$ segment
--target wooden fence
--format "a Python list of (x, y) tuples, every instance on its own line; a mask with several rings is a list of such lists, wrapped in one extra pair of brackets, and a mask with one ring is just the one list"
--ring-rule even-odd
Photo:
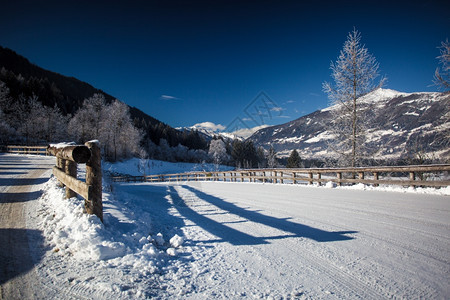
[[(53, 169), (53, 173), (60, 183), (66, 187), (66, 198), (70, 198), (78, 194), (85, 199), (85, 208), (87, 213), (97, 215), (103, 223), (102, 190), (102, 180), (101, 159), (100, 148), (97, 142), (88, 142), (84, 145), (74, 145), (63, 147), (55, 147), (49, 146), (47, 150), (49, 154), (56, 156), (56, 165)], [(77, 163), (86, 163), (86, 177), (84, 182), (77, 179)]]
[(449, 186), (450, 182), (448, 175), (450, 168), (450, 164), (442, 164), (440, 165), (425, 165), (382, 167), (352, 168), (321, 168), (299, 169), (254, 169), (231, 171), (207, 172), (195, 172), (172, 174), (166, 174), (142, 176), (134, 176), (122, 175), (112, 176), (113, 181), (120, 182), (140, 182), (207, 181), (242, 182), (283, 183), (297, 184), (301, 182), (311, 184), (316, 183), (320, 185), (327, 182), (333, 182), (340, 186), (344, 184), (354, 184), (359, 183), (377, 185), (390, 185), (436, 187)]
[(7, 147), (6, 145), (6, 152), (10, 153), (23, 154), (30, 154), (45, 155), (49, 155), (48, 151), (47, 150), (48, 146), (19, 146), (21, 145), (16, 146), (12, 145), (8, 145)]

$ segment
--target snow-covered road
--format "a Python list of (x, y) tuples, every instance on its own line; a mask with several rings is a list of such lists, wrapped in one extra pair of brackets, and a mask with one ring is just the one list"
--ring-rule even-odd
[(36, 275), (34, 271), (34, 262), (39, 260), (41, 255), (40, 251), (30, 251), (29, 244), (33, 244), (35, 250), (45, 241), (41, 231), (26, 226), (25, 217), (26, 206), (29, 201), (36, 201), (42, 193), (39, 186), (48, 180), (51, 173), (50, 169), (56, 159), (47, 157), (34, 157), (30, 159), (21, 156), (0, 154), (0, 299), (32, 299), (45, 298), (37, 285)]
[[(77, 198), (63, 199), (64, 189), (57, 187), (55, 177), (45, 183), (51, 171), (45, 171), (35, 185), (29, 187), (23, 213), (30, 251), (34, 256), (22, 274), (29, 276), (34, 296), (38, 293), (49, 299), (229, 299), (246, 298), (269, 299), (380, 299), (401, 298), (446, 299), (450, 294), (450, 205), (449, 188), (438, 190), (370, 188), (366, 187), (339, 188), (273, 184), (216, 182), (142, 183), (103, 183), (104, 224), (83, 212), (83, 201)], [(24, 176), (31, 166), (48, 169), (48, 159), (0, 155), (1, 187), (2, 197), (11, 192), (12, 178)], [(6, 166), (12, 160), (25, 170), (13, 170)], [(33, 239), (33, 232), (39, 233), (39, 240)]]
[(151, 193), (165, 187), (169, 195), (164, 198), (170, 202), (171, 214), (182, 219), (184, 223), (182, 230), (192, 249), (193, 261), (184, 267), (190, 276), (183, 278), (192, 288), (192, 297), (199, 296), (233, 298), (243, 296), (285, 298), (291, 297), (380, 299), (385, 298), (418, 298), (433, 299), (444, 298), (449, 295), (450, 261), (450, 198), (446, 196), (323, 188), (299, 186), (202, 182), (174, 185), (123, 186), (122, 189), (146, 189)]

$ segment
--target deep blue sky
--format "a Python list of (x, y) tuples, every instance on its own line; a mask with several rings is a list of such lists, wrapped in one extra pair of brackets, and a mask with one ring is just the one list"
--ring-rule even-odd
[[(450, 35), (450, 6), (449, 1), (211, 1), (0, 1), (0, 45), (10, 48), (41, 67), (85, 81), (167, 123), (175, 127), (208, 121), (226, 126), (238, 117), (246, 121), (243, 111), (261, 92), (265, 92), (277, 109), (264, 122), (272, 125), (289, 121), (328, 105), (328, 98), (322, 91), (322, 82), (331, 80), (330, 62), (335, 61), (348, 34), (355, 27), (362, 33), (362, 41), (380, 64), (380, 73), (388, 77), (387, 88), (408, 92), (437, 90), (431, 84), (439, 53), (437, 46)], [(247, 123), (251, 127), (258, 124)]]

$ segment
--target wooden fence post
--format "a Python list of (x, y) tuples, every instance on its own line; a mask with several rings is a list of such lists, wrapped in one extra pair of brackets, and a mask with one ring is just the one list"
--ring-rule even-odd
[[(373, 176), (375, 181), (378, 181), (379, 179), (379, 173), (377, 172), (373, 172)], [(375, 187), (379, 186), (376, 182), (373, 186)]]
[(361, 180), (365, 179), (364, 178), (364, 172), (358, 172), (358, 178)]
[[(77, 176), (77, 165), (75, 162), (67, 160), (65, 160), (65, 173), (70, 176), (76, 178)], [(76, 197), (76, 193), (67, 186), (65, 187), (66, 191), (66, 198), (69, 198)]]
[[(61, 158), (57, 157), (56, 160), (56, 165), (59, 169), (64, 170), (65, 170), (65, 160), (64, 160)], [(64, 184), (60, 181), (58, 179), (58, 186), (60, 187), (64, 187)]]
[(103, 216), (102, 193), (102, 181), (101, 158), (100, 147), (98, 142), (94, 141), (91, 141), (84, 144), (91, 150), (91, 156), (89, 160), (86, 164), (86, 184), (91, 185), (90, 198), (85, 200), (85, 205), (87, 213), (91, 214), (95, 214), (103, 223)]
[[(410, 181), (414, 181), (416, 180), (416, 176), (414, 171), (411, 171), (409, 174), (409, 179)], [(415, 185), (413, 184), (410, 186), (415, 187)]]
[(342, 173), (340, 172), (338, 172), (337, 175), (338, 182), (338, 186), (342, 186), (342, 182), (341, 181), (342, 177)]

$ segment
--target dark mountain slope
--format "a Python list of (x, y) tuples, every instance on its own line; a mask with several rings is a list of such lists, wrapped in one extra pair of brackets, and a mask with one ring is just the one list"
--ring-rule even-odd
[[(36, 95), (39, 101), (45, 105), (51, 107), (57, 105), (64, 115), (73, 114), (80, 108), (84, 100), (96, 93), (100, 93), (104, 94), (107, 102), (110, 102), (116, 98), (85, 82), (44, 69), (32, 63), (26, 58), (9, 49), (0, 46), (0, 81), (4, 82), (9, 89), (11, 98), (17, 99), (21, 95), (28, 97)], [(166, 139), (171, 147), (180, 144), (196, 149), (205, 147), (205, 143), (194, 143), (189, 142), (186, 134), (148, 115), (136, 107), (129, 107), (131, 116), (136, 126), (144, 131), (146, 135), (146, 140), (151, 140), (154, 144), (159, 144), (160, 139)]]

